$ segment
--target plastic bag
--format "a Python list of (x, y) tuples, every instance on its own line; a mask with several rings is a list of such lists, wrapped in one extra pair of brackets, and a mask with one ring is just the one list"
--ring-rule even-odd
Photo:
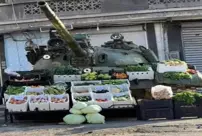
[(72, 124), (70, 125), (75, 124), (73, 125), (77, 124), (81, 124), (85, 122), (86, 120), (86, 119), (83, 115), (79, 115), (69, 114), (70, 115), (66, 115), (63, 119), (63, 121), (67, 124)]
[(98, 113), (94, 114), (87, 114), (86, 117), (88, 123), (97, 124), (104, 124), (105, 122), (105, 117), (102, 115)]
[(78, 109), (71, 108), (70, 111), (70, 113), (78, 115), (81, 115), (82, 114), (81, 110), (76, 110)]
[(96, 105), (91, 105), (81, 110), (83, 112), (81, 113), (88, 114), (99, 113), (102, 109), (100, 106)]
[(154, 87), (152, 87), (151, 92), (152, 97), (157, 100), (164, 99), (169, 99), (173, 97), (173, 95), (172, 88), (168, 86), (158, 85)]
[(11, 76), (21, 77), (20, 76), (20, 74), (11, 70), (11, 69), (8, 68), (4, 70), (5, 73)]
[(75, 109), (80, 110), (87, 107), (87, 104), (83, 102), (77, 102), (77, 103), (73, 105), (74, 110)]

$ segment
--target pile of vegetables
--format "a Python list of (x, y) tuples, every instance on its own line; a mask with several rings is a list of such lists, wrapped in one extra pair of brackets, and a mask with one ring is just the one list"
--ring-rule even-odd
[(75, 83), (75, 86), (84, 86), (95, 85), (99, 85), (99, 83), (95, 82), (85, 82), (81, 83)]
[(170, 66), (180, 66), (186, 64), (185, 62), (177, 59), (172, 59), (174, 60), (168, 60), (163, 63)]
[(73, 67), (69, 65), (67, 66), (59, 66), (52, 69), (51, 71), (53, 75), (79, 75), (81, 73), (80, 70)]
[(128, 72), (134, 72), (147, 71), (149, 70), (149, 66), (147, 65), (137, 65), (133, 66), (129, 66), (125, 67), (125, 70)]
[(97, 78), (97, 73), (96, 72), (92, 72), (90, 73), (86, 73), (81, 75), (82, 80), (96, 80)]
[(65, 92), (64, 88), (62, 88), (59, 86), (49, 86), (45, 88), (44, 93), (47, 94), (52, 94), (56, 95), (65, 93)]
[(88, 73), (82, 74), (81, 78), (82, 76), (82, 80), (98, 80), (96, 79), (102, 80), (106, 80), (111, 79), (111, 76), (108, 74), (99, 74), (96, 72), (90, 72), (92, 73)]
[(120, 93), (129, 91), (128, 88), (119, 86), (113, 86), (111, 90), (113, 94), (114, 93)]
[(100, 74), (96, 77), (98, 77), (98, 79), (102, 80), (106, 80), (111, 79), (111, 76), (108, 74)]
[(78, 96), (74, 98), (76, 99), (74, 100), (81, 102), (87, 102), (92, 100), (93, 99), (89, 96)]
[(105, 93), (109, 92), (109, 89), (107, 87), (103, 86), (98, 86), (92, 89), (93, 91), (93, 93)]
[(24, 93), (25, 87), (18, 87), (12, 86), (8, 86), (6, 92), (5, 93), (9, 95), (17, 95), (23, 93)]
[(123, 73), (113, 73), (113, 76), (117, 79), (127, 79), (128, 78), (127, 74)]
[(127, 84), (127, 80), (108, 80), (106, 81), (102, 81), (102, 84), (105, 85), (111, 84), (112, 85), (116, 85)]
[(105, 99), (96, 99), (97, 102), (107, 102), (109, 100)]
[(183, 102), (188, 105), (192, 105), (199, 101), (201, 98), (202, 100), (202, 94), (195, 92), (180, 92), (182, 93), (178, 93), (172, 98), (176, 101)]
[(33, 103), (39, 103), (37, 104), (42, 103), (48, 103), (49, 102), (48, 97), (44, 96), (39, 96), (37, 97), (31, 97), (30, 102)]
[(106, 89), (101, 89), (103, 90), (94, 90), (93, 93), (99, 93), (97, 94), (102, 93), (106, 93), (110, 91)]
[(76, 93), (80, 94), (89, 93), (89, 91), (87, 89), (85, 90), (73, 91)]
[(187, 72), (167, 72), (163, 74), (164, 79), (165, 78), (168, 78), (172, 80), (178, 80), (187, 79), (191, 79), (192, 78), (191, 74), (190, 74)]
[(27, 90), (26, 95), (36, 95), (34, 96), (39, 95), (43, 95), (44, 94), (43, 91), (37, 91), (39, 92), (35, 91), (28, 91)]
[(51, 98), (51, 102), (56, 103), (64, 103), (68, 101), (68, 100), (67, 96), (57, 97), (59, 96), (52, 96)]
[(130, 96), (128, 95), (124, 95), (120, 96), (115, 96), (113, 97), (114, 101), (125, 101), (130, 100)]
[(25, 96), (20, 96), (21, 98), (12, 97), (9, 102), (11, 104), (25, 104), (23, 103), (27, 102), (27, 97)]
[(192, 69), (188, 69), (187, 72), (191, 74), (196, 74), (198, 72), (196, 70)]
[(67, 124), (75, 125), (77, 124), (81, 124), (85, 122), (86, 120), (89, 123), (97, 124), (101, 124), (105, 123), (105, 117), (98, 113), (101, 112), (102, 108), (100, 106), (96, 105), (89, 105), (89, 106), (85, 103), (77, 102), (77, 103), (73, 105), (74, 106), (70, 109), (70, 113), (72, 113), (67, 115), (63, 118), (63, 121)]

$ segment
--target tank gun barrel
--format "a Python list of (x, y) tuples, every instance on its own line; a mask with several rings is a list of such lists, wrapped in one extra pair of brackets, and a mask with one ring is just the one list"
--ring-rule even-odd
[(56, 29), (58, 33), (61, 37), (61, 38), (67, 42), (70, 49), (74, 52), (77, 57), (82, 57), (86, 56), (87, 53), (83, 50), (82, 49), (79, 44), (78, 44), (70, 33), (66, 28), (65, 26), (59, 18), (45, 1), (39, 1), (38, 4), (39, 6), (46, 16), (50, 21), (53, 25), (55, 29)]

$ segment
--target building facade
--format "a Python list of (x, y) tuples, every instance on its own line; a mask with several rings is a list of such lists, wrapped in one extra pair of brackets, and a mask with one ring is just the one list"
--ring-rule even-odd
[[(123, 34), (126, 40), (132, 41), (138, 45), (142, 45), (153, 50), (158, 56), (160, 60), (163, 60), (171, 58), (178, 58), (186, 61), (191, 64), (194, 64), (202, 72), (202, 53), (202, 43), (201, 45), (202, 26), (200, 22), (202, 18), (202, 0), (121, 0), (46, 0), (61, 19), (69, 30), (73, 33), (86, 33), (90, 35), (91, 39), (91, 44), (94, 46), (100, 46), (110, 39), (110, 34), (114, 32), (119, 32)], [(50, 38), (49, 31), (52, 26), (46, 17), (45, 17), (37, 4), (37, 0), (1, 0), (0, 9), (1, 9), (0, 20), (0, 28), (1, 40), (0, 44), (1, 54), (1, 64), (2, 70), (7, 67), (9, 67), (15, 70), (19, 71), (31, 70), (32, 68), (31, 64), (27, 61), (26, 56), (25, 47), (28, 39), (31, 38), (37, 45), (46, 45), (49, 38)]]

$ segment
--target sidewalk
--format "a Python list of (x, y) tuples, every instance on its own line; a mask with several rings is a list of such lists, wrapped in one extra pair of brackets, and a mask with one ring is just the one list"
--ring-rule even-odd
[(155, 120), (151, 121), (137, 121), (133, 118), (129, 118), (127, 119), (117, 119), (109, 120), (104, 124), (91, 124), (73, 125), (51, 124), (41, 124), (25, 123), (11, 124), (6, 127), (1, 127), (0, 130), (0, 136), (191, 136), (201, 136), (202, 134), (202, 119), (177, 120), (170, 121), (166, 120), (162, 120), (158, 121)]

